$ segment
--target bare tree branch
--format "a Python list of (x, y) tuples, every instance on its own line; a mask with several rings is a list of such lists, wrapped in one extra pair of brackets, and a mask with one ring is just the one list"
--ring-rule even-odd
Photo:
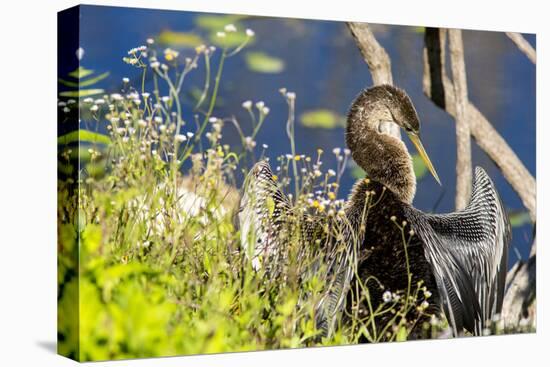
[(354, 38), (361, 53), (371, 72), (374, 84), (376, 85), (383, 84), (393, 84), (390, 59), (383, 47), (379, 44), (367, 23), (348, 22), (347, 24)]
[(471, 194), (472, 172), (471, 152), (470, 129), (466, 113), (468, 101), (467, 85), (462, 36), (461, 30), (457, 29), (449, 29), (449, 47), (451, 58), (451, 67), (453, 84), (455, 97), (456, 123), (457, 151), (457, 157), (456, 168), (457, 176), (455, 205), (457, 210), (463, 209), (467, 206)]
[[(510, 147), (486, 118), (472, 103), (468, 102), (466, 110), (466, 118), (469, 122), (471, 134), (479, 145), (497, 165), (506, 179), (518, 194), (528, 211), (533, 222), (536, 220), (536, 183), (533, 177)], [(424, 92), (435, 104), (444, 109), (456, 119), (457, 113), (455, 106), (455, 94), (452, 82), (447, 76), (445, 70), (445, 34), (438, 29), (427, 28), (425, 35), (424, 66)]]
[(513, 41), (520, 51), (522, 51), (530, 60), (533, 64), (536, 64), (536, 51), (520, 33), (508, 32), (505, 34)]

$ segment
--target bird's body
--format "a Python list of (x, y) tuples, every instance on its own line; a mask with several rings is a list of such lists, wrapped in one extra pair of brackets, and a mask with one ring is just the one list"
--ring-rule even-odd
[[(479, 336), (490, 319), (501, 311), (505, 279), (510, 228), (504, 209), (492, 182), (483, 169), (476, 168), (470, 205), (462, 211), (446, 214), (428, 214), (413, 208), (412, 203), (417, 188), (411, 158), (405, 145), (395, 134), (396, 129), (404, 128), (435, 178), (440, 181), (419, 139), (420, 123), (412, 102), (405, 92), (392, 86), (384, 85), (362, 91), (352, 105), (347, 120), (346, 141), (353, 158), (369, 177), (356, 183), (345, 208), (345, 217), (337, 219), (335, 225), (342, 228), (343, 235), (334, 237), (326, 236), (324, 242), (332, 281), (326, 284), (326, 295), (317, 307), (317, 323), (326, 334), (330, 334), (338, 314), (345, 311), (345, 318), (353, 317), (364, 318), (375, 313), (375, 329), (382, 332), (394, 313), (383, 311), (393, 306), (396, 296), (406, 298), (404, 318), (413, 325), (410, 337), (421, 337), (422, 322), (443, 310), (454, 335), (460, 335), (464, 329)], [(280, 216), (267, 218), (268, 223), (280, 225), (285, 222), (284, 213), (291, 210), (289, 202), (269, 177), (263, 182), (254, 181), (244, 190), (261, 192), (262, 198), (273, 197), (282, 202)], [(250, 220), (260, 223), (267, 219), (241, 215), (241, 228), (249, 226)], [(279, 238), (268, 244), (273, 250), (285, 246), (285, 242)], [(266, 238), (266, 226), (262, 224), (256, 237)], [(270, 172), (269, 165), (263, 161), (261, 168)], [(242, 201), (243, 212), (252, 204)], [(307, 245), (310, 239), (305, 237), (302, 242)], [(265, 182), (273, 189), (265, 190)], [(260, 214), (261, 210), (257, 208), (252, 213)], [(410, 304), (408, 295), (415, 295)], [(258, 242), (254, 246), (266, 246)]]

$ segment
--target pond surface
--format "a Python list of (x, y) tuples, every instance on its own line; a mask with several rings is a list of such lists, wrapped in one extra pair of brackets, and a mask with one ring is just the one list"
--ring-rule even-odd
[[(370, 73), (344, 23), (327, 21), (258, 17), (245, 17), (234, 22), (240, 29), (251, 28), (256, 34), (254, 43), (245, 51), (259, 51), (274, 58), (279, 64), (277, 72), (267, 73), (251, 71), (243, 52), (228, 61), (224, 70), (220, 93), (220, 102), (213, 115), (220, 117), (234, 116), (250, 130), (250, 120), (240, 104), (245, 100), (264, 101), (271, 111), (257, 139), (259, 149), (264, 142), (270, 146), (266, 154), (272, 158), (290, 152), (285, 130), (288, 107), (278, 91), (283, 86), (297, 94), (297, 117), (308, 111), (329, 110), (336, 116), (345, 116), (350, 103), (360, 90), (372, 84)], [(524, 163), (531, 174), (536, 175), (535, 142), (535, 67), (502, 32), (466, 31), (463, 33), (470, 99), (487, 117)], [(428, 175), (419, 180), (414, 206), (431, 212), (440, 198), (435, 212), (450, 212), (454, 208), (456, 144), (453, 119), (431, 102), (422, 92), (422, 69), (423, 27), (372, 25), (376, 37), (386, 49), (392, 60), (394, 83), (409, 92), (421, 118), (423, 142), (441, 178), (442, 188)], [(86, 52), (81, 64), (97, 73), (110, 72), (97, 86), (113, 93), (122, 89), (122, 77), (129, 77), (134, 86), (140, 84), (140, 71), (121, 61), (129, 49), (144, 44), (148, 37), (157, 38), (164, 30), (198, 35), (208, 41), (209, 31), (199, 24), (204, 14), (186, 12), (107, 7), (81, 6), (80, 44)], [(296, 129), (297, 152), (315, 157), (317, 148), (322, 148), (326, 153), (323, 160), (325, 168), (335, 166), (335, 159), (331, 152), (333, 147), (345, 147), (343, 128), (308, 128), (298, 122)], [(515, 213), (524, 211), (521, 201), (490, 159), (473, 143), (473, 163), (485, 168), (493, 179), (508, 210)], [(510, 263), (514, 263), (518, 256), (527, 257), (532, 239), (533, 225), (527, 222), (514, 227), (513, 238)], [(343, 178), (340, 196), (346, 196), (355, 180), (349, 168)], [(203, 70), (199, 68), (187, 81), (189, 87), (201, 88), (203, 81)], [(228, 127), (224, 131), (224, 143), (236, 144), (239, 136)], [(535, 35), (524, 35), (530, 43), (535, 44)], [(195, 53), (190, 49), (180, 49), (182, 53)], [(152, 90), (152, 83), (148, 80), (146, 89)]]

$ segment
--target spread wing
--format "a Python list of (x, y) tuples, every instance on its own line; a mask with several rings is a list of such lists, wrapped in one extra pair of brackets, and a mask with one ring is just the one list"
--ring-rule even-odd
[(511, 233), (509, 221), (493, 183), (483, 168), (476, 167), (472, 194), (469, 205), (462, 211), (448, 214), (434, 215), (423, 213), (411, 207), (407, 207), (407, 215), (415, 231), (423, 241), (427, 260), (431, 264), (438, 287), (443, 308), (455, 335), (459, 334), (463, 328), (477, 335), (481, 334), (488, 321), (501, 312), (508, 258), (508, 247), (511, 237)]
[[(251, 260), (254, 268), (258, 269), (263, 266), (269, 274), (277, 269), (276, 262), (282, 259), (287, 239), (285, 234), (292, 223), (299, 223), (300, 228), (301, 246), (312, 246), (318, 241), (328, 268), (325, 274), (321, 274), (325, 281), (325, 287), (322, 297), (315, 307), (316, 323), (324, 335), (330, 334), (341, 311), (352, 276), (352, 269), (348, 246), (335, 243), (332, 236), (326, 233), (324, 229), (326, 222), (319, 218), (305, 214), (299, 214), (297, 219), (289, 200), (279, 188), (274, 178), (269, 163), (260, 160), (251, 170), (246, 178), (238, 217), (241, 233), (241, 245)], [(319, 263), (315, 261), (311, 264), (304, 267), (309, 274), (319, 272)]]
[(251, 261), (254, 268), (259, 269), (262, 259), (276, 256), (281, 246), (279, 232), (285, 223), (285, 216), (290, 210), (290, 201), (278, 187), (268, 162), (260, 161), (254, 165), (246, 177), (238, 215), (241, 239), (241, 246)]

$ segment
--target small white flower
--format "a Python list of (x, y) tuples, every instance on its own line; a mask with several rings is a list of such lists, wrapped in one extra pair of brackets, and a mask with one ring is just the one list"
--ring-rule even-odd
[(154, 44), (154, 39), (152, 38), (148, 38), (146, 41), (146, 43), (150, 45)]
[(150, 67), (154, 69), (158, 69), (160, 65), (160, 62), (156, 61), (154, 61), (150, 63)]
[(242, 103), (242, 107), (248, 110), (250, 109), (252, 105), (252, 101), (248, 100)]
[(163, 96), (162, 98), (161, 96), (161, 101), (165, 103), (166, 103), (171, 99), (167, 96)]
[(125, 134), (126, 130), (125, 128), (119, 127), (121, 128), (117, 128), (116, 131), (117, 133), (123, 135), (121, 134)]
[(124, 124), (125, 126), (129, 126), (131, 123), (131, 121), (127, 119), (125, 121), (124, 119)]
[(66, 107), (64, 107), (63, 110), (64, 113), (66, 113), (70, 112), (70, 108)]
[(337, 156), (339, 156), (341, 152), (341, 149), (339, 148), (335, 148), (331, 151)]
[(94, 105), (90, 107), (90, 111), (94, 112), (98, 111), (98, 106), (96, 105)]
[(296, 96), (297, 95), (293, 92), (288, 92), (287, 91), (286, 96), (289, 100), (295, 100)]
[(227, 24), (224, 28), (225, 32), (236, 32), (237, 30), (235, 26), (236, 25), (231, 24)]
[(218, 118), (214, 117), (210, 117), (209, 120), (210, 123), (214, 123), (218, 121)]
[(158, 123), (162, 123), (162, 117), (159, 116), (155, 116), (154, 119), (155, 122)]
[(129, 83), (129, 78), (127, 77), (125, 77), (121, 80), (123, 80), (123, 83)]
[(384, 303), (387, 303), (391, 301), (392, 299), (392, 295), (390, 291), (385, 291), (383, 294), (382, 298), (383, 298)]
[(112, 93), (114, 94), (110, 94), (112, 95), (110, 96), (112, 100), (119, 101), (123, 100), (123, 98), (120, 94), (116, 93)]
[(76, 103), (76, 100), (72, 99), (68, 99), (66, 103), (69, 105)]
[(255, 33), (252, 29), (246, 29), (246, 31), (245, 32), (248, 37), (252, 37), (256, 34)]
[(226, 37), (226, 33), (224, 32), (217, 32), (216, 35), (218, 38), (224, 38)]
[(84, 99), (83, 102), (86, 103), (92, 103), (94, 102), (93, 98), (88, 97)]
[(256, 103), (256, 106), (258, 110), (264, 109), (263, 108), (265, 105), (266, 104), (262, 101), (260, 101)]
[(350, 149), (346, 149), (348, 148), (344, 149), (344, 153), (346, 156), (350, 154), (351, 153)]
[(268, 145), (266, 144), (262, 144), (263, 149), (268, 149)]
[(144, 92), (143, 94), (142, 92), (142, 96), (145, 100), (146, 99), (150, 96), (150, 93)]
[(145, 120), (141, 119), (139, 120), (138, 121), (138, 126), (142, 127), (140, 128), (145, 128), (147, 126), (147, 122)]
[(329, 176), (335, 176), (336, 174), (334, 170), (330, 169), (327, 171)]
[(81, 47), (79, 47), (76, 51), (76, 56), (78, 60), (82, 60), (82, 59), (84, 56), (85, 52), (83, 48)]
[(183, 142), (187, 140), (187, 137), (185, 135), (181, 134), (177, 134), (175, 138), (177, 142)]
[(164, 125), (160, 125), (159, 128), (159, 130), (162, 132), (166, 131), (166, 125), (162, 124)]
[(267, 107), (263, 107), (262, 110), (262, 112), (264, 115), (268, 115), (270, 111), (271, 110)]
[(191, 132), (187, 132), (186, 134), (188, 138), (191, 138), (195, 135)]

